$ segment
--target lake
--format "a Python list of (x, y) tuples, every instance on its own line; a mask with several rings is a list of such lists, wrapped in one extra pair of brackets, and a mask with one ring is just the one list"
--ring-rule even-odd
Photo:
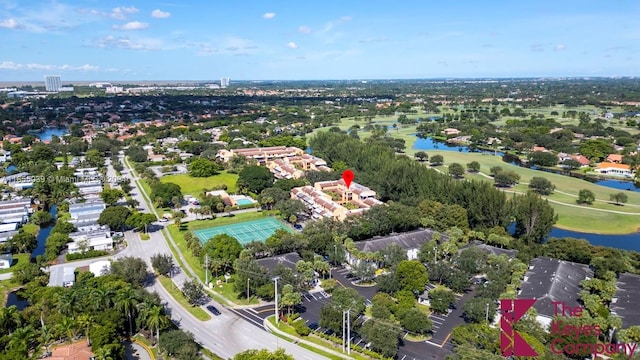
[[(567, 238), (567, 237), (586, 240), (591, 244), (597, 246), (604, 246), (614, 248), (640, 252), (640, 233), (625, 234), (619, 235), (611, 235), (587, 233), (572, 231), (553, 227), (548, 236), (548, 237), (561, 238)], [(508, 232), (512, 234), (515, 232), (515, 222), (507, 227)]]
[[(448, 143), (441, 141), (435, 140), (430, 137), (424, 138), (418, 138), (417, 135), (413, 148), (415, 150), (427, 151), (432, 150), (455, 151), (466, 153), (472, 152), (468, 147)], [(636, 187), (633, 182), (613, 179), (609, 179), (605, 180), (602, 180), (592, 181), (596, 184), (602, 186), (620, 190), (626, 190), (640, 192), (640, 187)], [(497, 152), (497, 156), (504, 156), (503, 152)], [(488, 153), (493, 153), (490, 151), (484, 151)], [(530, 168), (536, 170), (535, 166)], [(559, 168), (557, 172), (562, 172)], [(513, 163), (515, 165), (519, 165), (514, 163)]]
[(39, 255), (44, 255), (46, 240), (55, 224), (56, 215), (57, 213), (56, 205), (52, 205), (50, 209), (50, 213), (52, 217), (53, 221), (46, 227), (40, 229), (36, 238), (37, 242), (37, 246), (31, 254), (31, 258), (35, 258)]
[(25, 299), (16, 292), (18, 291), (14, 291), (8, 293), (7, 303), (6, 303), (5, 307), (9, 307), (13, 305), (15, 305), (20, 311), (27, 307), (29, 304), (27, 299)]

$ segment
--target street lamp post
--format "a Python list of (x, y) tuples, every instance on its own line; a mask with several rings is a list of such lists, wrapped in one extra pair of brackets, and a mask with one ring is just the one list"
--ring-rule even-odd
[(250, 278), (247, 278), (247, 300), (249, 300), (249, 296), (250, 290), (249, 286)]
[(280, 276), (277, 276), (273, 278), (273, 279), (275, 283), (275, 310), (276, 324), (280, 323), (279, 322), (279, 318), (278, 299), (278, 287), (277, 285), (280, 278)]

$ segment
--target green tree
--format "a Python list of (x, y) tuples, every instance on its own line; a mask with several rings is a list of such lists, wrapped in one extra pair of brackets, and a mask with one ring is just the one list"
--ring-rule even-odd
[(208, 255), (210, 259), (218, 259), (225, 263), (224, 268), (226, 270), (231, 268), (234, 260), (238, 258), (242, 250), (242, 246), (238, 241), (238, 240), (226, 234), (219, 234), (210, 239), (204, 244), (202, 249), (203, 253)]
[(470, 322), (476, 323), (480, 323), (488, 320), (489, 323), (491, 323), (493, 319), (497, 308), (496, 303), (493, 299), (477, 297), (469, 300), (464, 304), (463, 309), (464, 312), (463, 315), (466, 320)]
[(155, 330), (156, 334), (156, 339), (160, 342), (160, 331), (169, 327), (171, 323), (168, 317), (164, 314), (164, 310), (163, 306), (159, 305), (155, 305), (148, 308), (144, 309), (144, 320), (145, 324), (151, 331)]
[(202, 284), (198, 282), (190, 280), (187, 280), (183, 285), (182, 291), (189, 303), (193, 306), (199, 305), (201, 300), (205, 294)]
[(397, 354), (399, 341), (401, 333), (401, 328), (396, 325), (378, 320), (371, 320), (364, 323), (361, 330), (362, 335), (366, 341), (371, 342), (371, 349), (388, 358), (392, 358)]
[(165, 275), (169, 274), (174, 265), (172, 256), (167, 254), (156, 254), (151, 257), (151, 262), (152, 266), (158, 274)]
[(294, 360), (293, 356), (286, 354), (284, 349), (280, 348), (274, 352), (264, 349), (260, 350), (248, 350), (238, 354), (234, 356), (233, 360)]
[(625, 203), (628, 201), (628, 197), (625, 193), (621, 192), (617, 192), (619, 193), (611, 194), (610, 197), (610, 201), (614, 201), (616, 205), (620, 205)]
[(386, 320), (391, 320), (393, 314), (396, 310), (396, 305), (394, 300), (389, 294), (385, 293), (377, 293), (372, 299), (371, 315), (375, 318)]
[(593, 140), (588, 140), (581, 143), (579, 148), (579, 152), (590, 160), (595, 162), (599, 162), (605, 159), (609, 154), (613, 152), (613, 147), (612, 143), (608, 140), (602, 139), (595, 139)]
[(148, 275), (148, 271), (146, 262), (140, 258), (130, 257), (126, 256), (118, 259), (112, 262), (110, 270), (111, 274), (115, 275), (133, 286), (141, 286), (145, 282)]
[(595, 200), (595, 195), (591, 190), (585, 189), (581, 189), (578, 194), (578, 198), (577, 202), (580, 204), (585, 204), (592, 205)]
[(449, 174), (455, 178), (460, 178), (464, 176), (465, 170), (463, 166), (461, 164), (457, 163), (451, 163), (448, 168)]
[(467, 163), (467, 168), (469, 172), (475, 172), (473, 173), (479, 172), (479, 171), (481, 167), (480, 163), (476, 161), (471, 161), (473, 162)]
[(156, 181), (150, 184), (151, 191), (150, 195), (151, 199), (161, 199), (159, 206), (163, 206), (176, 205), (171, 202), (174, 198), (182, 199), (183, 197), (181, 190), (179, 185), (169, 182), (163, 183)]
[(535, 192), (541, 195), (549, 195), (555, 190), (555, 186), (548, 179), (544, 177), (534, 177), (530, 181), (528, 187)]
[(131, 216), (131, 211), (127, 207), (121, 206), (110, 206), (101, 212), (97, 222), (101, 225), (106, 225), (113, 231), (119, 230), (123, 230), (127, 222), (127, 219)]
[(437, 166), (441, 165), (444, 161), (444, 157), (443, 156), (438, 154), (438, 155), (432, 155), (429, 161), (432, 166)]
[(239, 177), (237, 183), (237, 188), (242, 192), (250, 192), (258, 194), (263, 190), (267, 188), (272, 187), (275, 179), (273, 175), (268, 168), (260, 166), (245, 166), (239, 174)]
[(516, 185), (519, 179), (519, 175), (517, 173), (510, 171), (509, 172), (505, 171), (501, 171), (494, 175), (494, 182), (496, 186), (501, 187), (510, 187)]
[(417, 151), (414, 156), (422, 162), (428, 159), (428, 154), (426, 152), (422, 151)]
[(529, 156), (529, 164), (547, 167), (551, 167), (557, 165), (558, 161), (558, 157), (554, 154), (550, 152), (536, 151)]
[(115, 205), (124, 195), (123, 191), (122, 191), (118, 189), (104, 189), (101, 193), (100, 195), (102, 200), (109, 206)]
[(15, 250), (16, 253), (21, 253), (32, 252), (37, 246), (37, 241), (35, 235), (22, 231), (21, 231), (16, 234), (12, 236), (12, 237), (9, 241), (11, 248)]
[(294, 287), (290, 284), (285, 284), (282, 291), (282, 296), (281, 300), (280, 305), (287, 308), (288, 315), (291, 316), (291, 311), (293, 307), (302, 303), (302, 294), (294, 290)]
[(86, 151), (85, 156), (85, 162), (91, 167), (96, 167), (96, 168), (104, 166), (105, 160), (104, 156), (96, 149), (90, 149)]
[(176, 359), (183, 360), (194, 359), (198, 358), (198, 351), (199, 353), (198, 345), (195, 341), (193, 334), (177, 329), (162, 332), (160, 335), (159, 344), (161, 350), (167, 352), (170, 356), (174, 356)]
[(396, 275), (402, 289), (410, 291), (415, 294), (421, 294), (424, 290), (429, 281), (427, 271), (424, 265), (417, 261), (403, 260), (397, 265)]
[(146, 232), (149, 224), (150, 226), (153, 222), (157, 221), (157, 217), (153, 214), (147, 213), (134, 212), (125, 220), (125, 225), (129, 227), (137, 230)]
[(446, 314), (447, 312), (455, 302), (455, 296), (451, 290), (444, 288), (437, 288), (431, 290), (428, 294), (430, 307), (432, 311), (443, 314)]
[(557, 214), (555, 214), (553, 207), (549, 205), (548, 201), (543, 199), (538, 195), (532, 192), (529, 192), (523, 196), (516, 196), (514, 199), (514, 206), (516, 222), (516, 236), (522, 237), (527, 241), (542, 242), (549, 232), (557, 220)]
[(431, 331), (433, 327), (433, 323), (424, 312), (419, 309), (414, 307), (404, 312), (400, 315), (400, 323), (403, 328), (412, 333), (417, 334), (423, 335)]
[(31, 217), (31, 222), (37, 225), (42, 226), (49, 224), (52, 220), (51, 214), (49, 212), (45, 211), (36, 211)]
[(133, 336), (133, 316), (136, 306), (139, 302), (135, 291), (130, 287), (126, 287), (121, 289), (116, 293), (115, 302), (115, 308), (125, 313), (129, 321), (129, 334)]
[(218, 174), (218, 166), (216, 163), (204, 158), (199, 158), (192, 160), (189, 164), (189, 175), (192, 177), (209, 177)]
[(494, 166), (490, 168), (490, 174), (495, 177), (495, 176), (503, 171), (503, 169), (499, 166)]

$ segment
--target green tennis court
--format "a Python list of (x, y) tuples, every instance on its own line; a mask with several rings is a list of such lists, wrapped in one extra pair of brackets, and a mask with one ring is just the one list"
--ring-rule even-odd
[(195, 235), (200, 239), (201, 243), (204, 243), (213, 237), (220, 234), (226, 234), (235, 238), (243, 245), (245, 245), (253, 241), (257, 241), (264, 242), (267, 238), (271, 236), (279, 229), (283, 229), (290, 232), (294, 232), (289, 227), (275, 218), (271, 217), (261, 219), (215, 227), (194, 231)]

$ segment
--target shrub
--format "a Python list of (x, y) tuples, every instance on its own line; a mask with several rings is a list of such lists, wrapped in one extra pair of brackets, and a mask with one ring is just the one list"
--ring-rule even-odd
[(301, 336), (307, 336), (310, 334), (311, 330), (306, 324), (305, 322), (298, 319), (299, 320), (293, 321), (293, 327), (297, 334)]

